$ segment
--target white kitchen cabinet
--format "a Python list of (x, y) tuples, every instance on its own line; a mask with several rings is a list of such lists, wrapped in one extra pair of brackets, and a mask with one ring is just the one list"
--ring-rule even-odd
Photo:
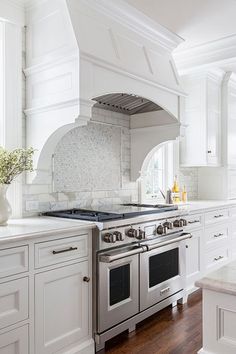
[(187, 241), (186, 244), (186, 279), (187, 291), (193, 288), (195, 281), (199, 279), (201, 277), (202, 273), (202, 244), (204, 233), (203, 235), (203, 230), (193, 230), (195, 231), (191, 231), (192, 237), (192, 238)]
[(214, 169), (204, 167), (199, 169), (198, 174), (198, 184), (199, 198), (210, 199), (236, 199), (236, 151), (235, 147), (236, 135), (236, 76), (230, 72), (225, 74), (222, 83), (222, 97), (221, 130), (221, 144), (222, 166)]
[(28, 318), (28, 278), (27, 277), (6, 282), (0, 284), (0, 329), (8, 326), (20, 321), (24, 320)]
[(88, 261), (83, 262), (40, 273), (35, 276), (35, 354), (49, 354), (57, 352), (64, 347), (67, 347), (72, 344), (87, 338), (89, 334), (89, 283), (84, 281), (84, 277), (88, 276)]
[(200, 75), (198, 74), (184, 76), (182, 78), (185, 89), (188, 94), (186, 99), (184, 113), (180, 115), (183, 117), (181, 122), (185, 128), (185, 134), (180, 143), (180, 162), (182, 166), (216, 166), (220, 164), (221, 160), (220, 120), (221, 112), (221, 76), (217, 73), (204, 73)]
[(0, 354), (29, 354), (28, 345), (28, 326), (26, 325), (11, 331), (4, 333), (0, 335)]

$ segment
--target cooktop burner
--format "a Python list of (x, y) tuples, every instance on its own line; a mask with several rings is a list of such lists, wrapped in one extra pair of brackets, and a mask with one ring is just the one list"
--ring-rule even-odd
[(131, 218), (137, 216), (149, 214), (159, 213), (178, 209), (177, 205), (168, 205), (162, 204), (154, 205), (131, 203), (127, 203), (129, 204), (115, 205), (104, 207), (96, 208), (96, 210), (91, 207), (91, 209), (78, 209), (76, 208), (72, 209), (55, 211), (51, 211), (43, 213), (43, 215), (57, 217), (72, 219), (76, 219), (100, 222), (111, 220)]

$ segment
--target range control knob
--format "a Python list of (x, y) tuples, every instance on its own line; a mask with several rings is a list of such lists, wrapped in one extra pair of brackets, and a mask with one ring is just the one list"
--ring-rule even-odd
[(165, 228), (161, 223), (157, 228), (156, 230), (157, 234), (162, 235), (164, 233), (165, 229)]
[(179, 220), (182, 221), (183, 225), (183, 226), (187, 226), (188, 223), (187, 220), (182, 218), (182, 219)]
[(136, 238), (139, 240), (145, 239), (145, 231), (140, 228), (139, 227)]
[(138, 234), (138, 231), (132, 227), (126, 231), (126, 235), (129, 237), (134, 238), (135, 237), (136, 238)]
[(163, 223), (163, 226), (168, 228), (166, 229), (173, 229), (173, 223), (169, 221), (167, 221)]
[(115, 235), (116, 239), (116, 241), (123, 241), (125, 238), (123, 234), (119, 231), (116, 231), (112, 234)]
[(115, 234), (111, 233), (106, 233), (104, 236), (104, 242), (109, 243), (115, 243), (117, 239)]
[(176, 219), (173, 223), (174, 227), (181, 227), (180, 222), (180, 220)]

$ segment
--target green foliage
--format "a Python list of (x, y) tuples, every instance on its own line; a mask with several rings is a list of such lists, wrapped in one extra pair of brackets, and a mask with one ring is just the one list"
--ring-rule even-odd
[(23, 149), (19, 148), (12, 151), (8, 151), (0, 146), (0, 184), (9, 184), (19, 175), (24, 171), (28, 171), (33, 172), (33, 159), (34, 150), (33, 148)]

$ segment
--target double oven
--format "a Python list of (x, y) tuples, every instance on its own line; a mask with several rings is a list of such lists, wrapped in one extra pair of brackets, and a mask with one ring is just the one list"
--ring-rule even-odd
[[(97, 269), (96, 290), (96, 331), (97, 335), (106, 340), (110, 338), (112, 331), (115, 335), (122, 330), (134, 327), (136, 323), (153, 313), (182, 297), (185, 286), (185, 276), (186, 240), (192, 236), (181, 230), (162, 237), (146, 239), (123, 246), (103, 250), (97, 253), (96, 258)], [(109, 335), (101, 335), (108, 331)], [(168, 303), (164, 300), (168, 299)]]

